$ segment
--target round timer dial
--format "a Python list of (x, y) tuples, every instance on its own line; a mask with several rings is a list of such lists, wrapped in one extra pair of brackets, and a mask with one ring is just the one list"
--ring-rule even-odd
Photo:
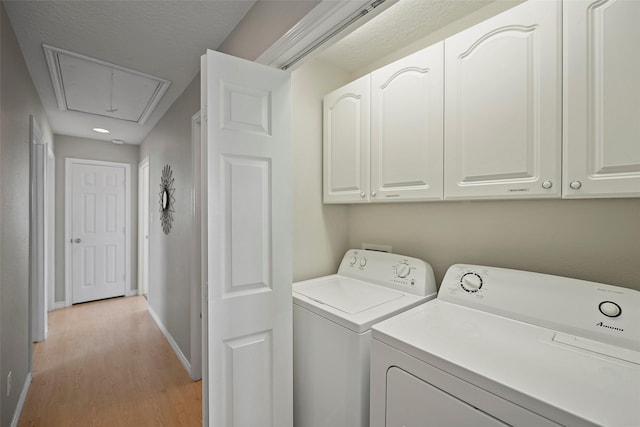
[(409, 274), (411, 269), (408, 264), (402, 263), (396, 267), (396, 273), (397, 277), (402, 278), (406, 278)]
[(467, 292), (478, 292), (482, 288), (483, 282), (482, 277), (476, 273), (470, 273), (466, 273), (462, 276), (460, 280), (460, 284), (463, 290)]

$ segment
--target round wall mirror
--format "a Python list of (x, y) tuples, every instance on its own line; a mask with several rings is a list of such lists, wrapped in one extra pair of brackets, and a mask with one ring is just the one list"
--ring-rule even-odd
[(161, 218), (161, 222), (164, 234), (169, 234), (172, 226), (175, 200), (174, 195), (175, 190), (173, 186), (174, 180), (171, 167), (169, 165), (165, 165), (162, 172), (160, 187), (159, 199)]

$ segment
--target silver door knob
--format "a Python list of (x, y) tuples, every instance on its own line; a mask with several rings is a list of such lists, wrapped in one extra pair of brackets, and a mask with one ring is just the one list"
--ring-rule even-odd
[(73, 243), (81, 243), (81, 239), (79, 238), (75, 238), (74, 240), (73, 238)]
[(377, 194), (376, 191), (372, 191), (371, 194), (372, 197), (376, 197)]
[(360, 195), (361, 198), (364, 198), (366, 196), (365, 192), (361, 192)]
[(581, 184), (582, 185), (580, 181), (572, 181), (569, 185), (571, 189), (577, 190), (577, 189), (581, 188)]

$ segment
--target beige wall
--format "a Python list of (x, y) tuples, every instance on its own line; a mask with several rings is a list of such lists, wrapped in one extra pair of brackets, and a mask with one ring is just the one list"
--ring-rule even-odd
[[(19, 397), (30, 369), (31, 351), (29, 328), (29, 227), (30, 143), (29, 125), (30, 115), (35, 117), (41, 128), (45, 142), (53, 142), (53, 136), (38, 95), (32, 82), (14, 33), (3, 6), (0, 6), (0, 107), (1, 111), (0, 136), (0, 344), (0, 426), (9, 426), (16, 410)], [(9, 397), (6, 393), (8, 371), (12, 371), (12, 390)]]
[(65, 158), (72, 158), (116, 162), (129, 164), (131, 175), (131, 191), (130, 195), (131, 213), (130, 222), (131, 226), (130, 235), (131, 253), (129, 254), (131, 269), (130, 273), (131, 279), (129, 292), (137, 289), (137, 197), (138, 187), (137, 183), (139, 151), (139, 145), (117, 145), (110, 142), (62, 135), (55, 135), (54, 153), (56, 157), (55, 198), (56, 202), (55, 213), (55, 275), (55, 296), (54, 301), (57, 303), (65, 301), (65, 272), (66, 268), (65, 253), (65, 204)]
[(318, 4), (318, 0), (293, 1), (289, 0), (259, 0), (255, 4), (219, 47), (218, 51), (250, 60), (255, 60), (268, 48), (291, 28), (314, 7)]
[(424, 259), (432, 265), (439, 283), (448, 267), (455, 263), (471, 263), (520, 269), (572, 277), (640, 289), (640, 199), (603, 199), (599, 200), (549, 200), (440, 202), (355, 206), (349, 207), (349, 245), (357, 248), (364, 242), (392, 245), (395, 252)]
[(292, 124), (293, 148), (293, 280), (297, 281), (329, 274), (335, 273), (341, 259), (348, 247), (347, 219), (348, 205), (323, 205), (322, 200), (322, 99), (325, 94), (347, 83), (350, 79), (347, 73), (320, 61), (310, 61), (292, 73)]
[[(140, 160), (149, 157), (150, 187), (149, 274), (149, 303), (182, 351), (186, 358), (190, 361), (190, 308), (191, 228), (192, 224), (191, 199), (192, 174), (191, 159), (191, 118), (200, 108), (200, 76), (198, 75), (165, 114), (143, 142), (140, 148)], [(164, 165), (169, 165), (173, 171), (175, 194), (175, 204), (174, 221), (170, 233), (165, 235), (161, 227), (158, 199), (160, 179)]]

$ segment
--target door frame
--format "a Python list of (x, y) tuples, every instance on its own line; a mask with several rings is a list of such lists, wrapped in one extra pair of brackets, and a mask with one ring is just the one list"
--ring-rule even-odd
[(52, 153), (50, 144), (45, 142), (41, 128), (34, 116), (30, 116), (30, 258), (30, 283), (29, 288), (30, 310), (30, 326), (29, 330), (30, 342), (38, 342), (46, 340), (47, 330), (47, 314), (51, 290), (49, 289), (51, 256), (50, 249), (50, 225), (49, 221), (51, 214), (49, 203), (51, 195), (49, 181)]
[(201, 114), (199, 110), (191, 117), (191, 146), (192, 150), (191, 163), (192, 176), (191, 195), (191, 214), (192, 218), (191, 239), (192, 244), (191, 271), (191, 297), (190, 301), (191, 343), (190, 352), (191, 356), (190, 367), (191, 378), (195, 381), (203, 378), (203, 315), (204, 311), (202, 294), (203, 290), (201, 266), (202, 260), (202, 236), (201, 232), (202, 226), (202, 217), (201, 213), (202, 207), (201, 198), (202, 187), (201, 160)]
[(125, 171), (125, 296), (132, 295), (131, 290), (131, 210), (131, 181), (130, 164), (117, 162), (84, 159), (67, 157), (65, 160), (65, 230), (64, 234), (65, 242), (65, 307), (70, 306), (72, 301), (71, 271), (72, 265), (71, 253), (72, 223), (72, 196), (73, 192), (72, 181), (72, 165), (86, 165), (116, 167), (122, 167)]
[[(148, 287), (149, 271), (149, 252), (147, 249), (147, 269), (146, 273), (147, 281), (147, 290), (143, 288), (143, 268), (144, 264), (143, 259), (145, 233), (144, 226), (145, 220), (147, 223), (151, 220), (149, 214), (145, 219), (143, 216), (144, 209), (143, 208), (143, 196), (145, 192), (143, 186), (143, 168), (147, 168), (150, 177), (150, 169), (149, 156), (147, 156), (138, 163), (138, 279), (137, 281), (138, 295), (143, 295), (144, 291), (146, 290), (148, 298), (149, 291)], [(147, 187), (146, 191), (147, 195), (147, 200), (146, 202), (148, 206), (147, 213), (150, 214), (150, 205), (149, 201), (150, 191), (150, 182), (147, 180)]]

